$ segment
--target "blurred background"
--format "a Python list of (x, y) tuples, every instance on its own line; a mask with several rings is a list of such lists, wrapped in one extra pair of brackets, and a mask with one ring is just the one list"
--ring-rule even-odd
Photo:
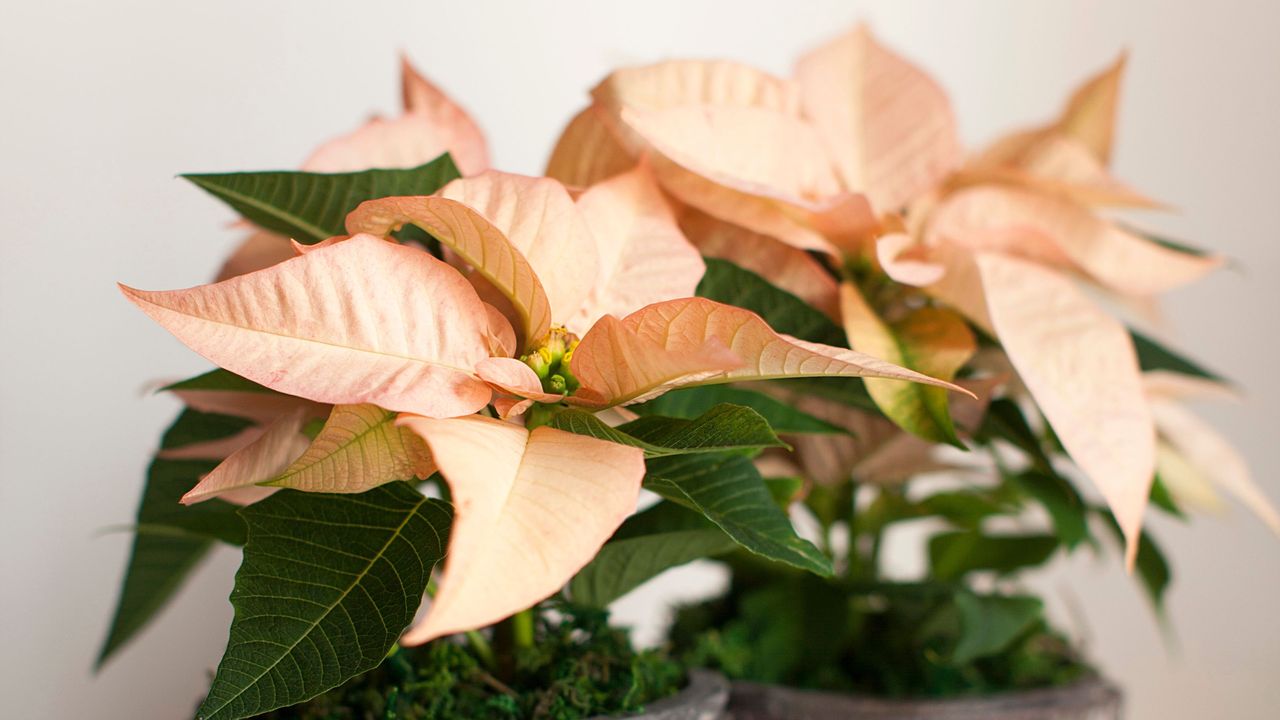
[[(676, 56), (734, 58), (785, 75), (799, 52), (865, 18), (884, 41), (933, 72), (952, 95), (966, 142), (975, 147), (1004, 130), (1051, 118), (1074, 85), (1127, 48), (1131, 53), (1118, 138), (1117, 175), (1178, 211), (1140, 219), (1150, 227), (1233, 256), (1236, 268), (1168, 298), (1171, 339), (1244, 387), (1245, 403), (1204, 408), (1202, 413), (1236, 440), (1268, 494), (1280, 499), (1280, 383), (1275, 372), (1280, 310), (1280, 132), (1280, 5), (1268, 0), (1144, 0), (793, 2), (654, 0), (632, 4), (577, 2), (338, 3), (230, 0), (210, 2), (6, 2), (0, 17), (0, 207), (7, 228), (0, 240), (0, 716), (27, 718), (188, 718), (225, 644), (236, 555), (220, 553), (144, 636), (95, 677), (90, 669), (113, 606), (130, 538), (112, 527), (130, 523), (149, 454), (177, 403), (143, 393), (150, 380), (191, 375), (207, 365), (119, 298), (115, 280), (150, 289), (205, 283), (237, 240), (227, 209), (176, 177), (179, 172), (294, 168), (318, 142), (353, 128), (372, 112), (398, 112), (397, 53), (402, 50), (481, 121), (500, 169), (537, 174), (561, 127), (608, 68)], [(1158, 518), (1152, 523), (1175, 567), (1165, 630), (1113, 556), (1098, 561), (1083, 553), (1034, 579), (1052, 597), (1058, 620), (1129, 693), (1129, 718), (1274, 718), (1280, 703), (1280, 542), (1251, 517), (1240, 511), (1183, 525)], [(621, 602), (618, 615), (645, 641), (657, 637), (664, 620), (657, 603), (714, 590), (717, 573), (695, 564), (675, 572)], [(920, 560), (904, 550), (895, 559), (910, 568)]]

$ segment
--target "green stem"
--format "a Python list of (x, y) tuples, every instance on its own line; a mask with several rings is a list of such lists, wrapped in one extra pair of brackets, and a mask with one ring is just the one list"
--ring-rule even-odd
[(879, 561), (884, 533), (884, 528), (882, 526), (877, 528), (872, 537), (872, 542), (866, 568), (866, 577), (872, 580), (877, 580), (879, 577)]
[[(496, 669), (496, 660), (494, 652), (489, 642), (482, 634), (475, 630), (471, 630), (464, 633), (470, 647), (490, 671)], [(428, 580), (426, 591), (429, 597), (434, 598), (438, 590), (437, 581), (433, 577)], [(399, 648), (398, 644), (393, 646), (392, 653), (396, 652)]]
[(526, 429), (530, 431), (542, 426), (549, 424), (551, 420), (558, 412), (559, 408), (553, 404), (535, 403), (526, 413)]
[(848, 485), (848, 497), (844, 498), (840, 505), (847, 514), (842, 514), (847, 524), (849, 537), (845, 571), (846, 579), (853, 580), (860, 578), (862, 574), (862, 560), (859, 548), (859, 537), (863, 531), (862, 526), (864, 520), (857, 506), (857, 494), (858, 486), (856, 482), (850, 481)]
[(487, 639), (479, 632), (475, 630), (471, 630), (464, 633), (468, 643), (474, 652), (481, 660), (488, 670), (493, 671), (497, 668), (497, 661), (493, 650)]
[(513, 643), (516, 648), (532, 648), (534, 644), (534, 609), (527, 609), (512, 616), (511, 620), (513, 635)]

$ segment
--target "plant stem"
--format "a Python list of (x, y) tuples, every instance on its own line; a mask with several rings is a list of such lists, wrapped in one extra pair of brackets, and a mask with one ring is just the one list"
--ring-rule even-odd
[(547, 425), (559, 410), (558, 406), (551, 404), (535, 403), (526, 413), (526, 429), (530, 431), (542, 426)]
[(879, 560), (884, 534), (884, 526), (879, 526), (874, 532), (867, 564), (866, 573), (866, 577), (872, 580), (879, 580)]
[(862, 532), (859, 510), (857, 506), (858, 485), (850, 480), (847, 500), (841, 504), (847, 513), (842, 519), (846, 521), (849, 534), (845, 573), (846, 579), (853, 580), (861, 578), (862, 560), (859, 545), (859, 537)]
[(493, 671), (497, 668), (497, 664), (493, 649), (487, 639), (479, 632), (475, 630), (471, 630), (464, 633), (468, 643), (474, 652), (489, 670)]
[(513, 635), (513, 643), (515, 648), (532, 648), (534, 644), (534, 618), (533, 609), (527, 609), (512, 616), (511, 620)]
[[(471, 648), (489, 670), (493, 671), (496, 667), (496, 660), (493, 649), (487, 639), (479, 632), (471, 629), (464, 634)], [(437, 592), (438, 588), (435, 578), (431, 577), (428, 582), (426, 590), (428, 596), (434, 598)], [(392, 647), (391, 655), (395, 653), (399, 648), (398, 644)]]

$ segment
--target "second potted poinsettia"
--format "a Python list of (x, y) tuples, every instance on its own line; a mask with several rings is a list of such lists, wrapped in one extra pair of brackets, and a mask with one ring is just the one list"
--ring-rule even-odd
[[(1170, 511), (1215, 478), (1275, 526), (1276, 513), (1251, 482), (1238, 459), (1216, 435), (1175, 432), (1174, 414), (1206, 428), (1151, 390), (1164, 384), (1203, 391), (1215, 378), (1127, 328), (1080, 289), (1089, 284), (1133, 308), (1147, 310), (1155, 295), (1219, 268), (1222, 259), (1139, 234), (1102, 215), (1103, 208), (1155, 206), (1107, 172), (1122, 61), (1077, 90), (1057, 121), (1012, 135), (966, 160), (945, 93), (920, 70), (883, 47), (862, 27), (804, 56), (790, 80), (725, 61), (672, 61), (614, 72), (592, 91), (592, 103), (565, 128), (547, 173), (585, 185), (643, 155), (665, 191), (683, 205), (680, 225), (710, 261), (698, 293), (757, 310), (777, 328), (861, 350), (974, 389), (982, 403), (875, 377), (842, 386), (789, 381), (762, 388), (796, 414), (795, 455), (769, 453), (760, 468), (801, 483), (796, 505), (817, 522), (816, 544), (835, 556), (836, 581), (817, 581), (743, 555), (726, 555), (733, 579), (726, 597), (682, 612), (671, 637), (695, 664), (709, 663), (738, 678), (776, 685), (740, 685), (735, 712), (747, 717), (1056, 716), (1116, 711), (1117, 693), (1095, 679), (1075, 649), (1045, 623), (1041, 600), (1020, 590), (1015, 577), (1064, 550), (1096, 544), (1093, 527), (1112, 527), (1158, 607), (1169, 569), (1140, 523), (1149, 498)], [(927, 546), (929, 571), (910, 584), (892, 580), (880, 562), (887, 533), (901, 523), (926, 519), (942, 525)], [(688, 412), (725, 396), (720, 389), (681, 391), (633, 409), (643, 414)], [(1047, 511), (1050, 530), (1010, 532), (1009, 523), (1034, 507)], [(1069, 459), (1100, 492), (1106, 505), (1089, 503), (1059, 459)], [(858, 692), (849, 696), (793, 692), (775, 684)], [(939, 452), (945, 444), (978, 451), (986, 462)], [(937, 700), (947, 695), (979, 695), (977, 699)], [(1205, 463), (1211, 452), (1230, 461)]]

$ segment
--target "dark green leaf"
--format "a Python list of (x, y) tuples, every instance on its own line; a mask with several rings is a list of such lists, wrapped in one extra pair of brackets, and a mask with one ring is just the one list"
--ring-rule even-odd
[(1197, 257), (1206, 257), (1214, 254), (1206, 249), (1193, 246), (1180, 240), (1176, 240), (1145, 230), (1121, 223), (1121, 227), (1129, 232), (1140, 236), (1165, 248)]
[[(117, 605), (108, 634), (96, 662), (99, 667), (141, 631), (172, 598), (193, 569), (207, 554), (216, 540), (243, 545), (246, 530), (233, 505), (216, 499), (185, 508), (178, 500), (217, 464), (213, 461), (155, 459), (149, 467), (146, 482), (135, 518), (135, 534)], [(247, 423), (237, 418), (185, 410), (166, 433), (161, 447), (169, 449), (230, 436), (243, 429)]]
[(810, 543), (797, 535), (784, 511), (778, 507), (751, 460), (739, 454), (722, 453), (666, 457), (648, 461), (645, 487), (668, 499), (699, 511), (748, 550), (764, 557), (823, 575), (833, 574), (831, 561)]
[(618, 429), (646, 443), (676, 451), (705, 450), (755, 449), (767, 447), (787, 447), (777, 436), (765, 418), (751, 408), (729, 404), (721, 404), (713, 407), (695, 419), (687, 420), (677, 418), (643, 417), (620, 426)]
[[(1172, 578), (1171, 569), (1162, 552), (1149, 533), (1144, 530), (1140, 535), (1135, 564), (1137, 575), (1142, 584), (1158, 615), (1163, 615), (1164, 598)], [(1106, 508), (1095, 508), (1098, 514), (1112, 531), (1122, 548), (1125, 544), (1125, 540), (1122, 532), (1112, 513)]]
[(128, 566), (108, 634), (96, 660), (96, 667), (100, 667), (139, 633), (172, 598), (193, 569), (206, 555), (213, 546), (213, 540), (195, 535), (186, 536), (138, 531), (134, 537)]
[(246, 539), (243, 521), (237, 515), (237, 506), (216, 498), (188, 506), (180, 504), (180, 498), (217, 465), (217, 461), (195, 460), (173, 460), (158, 458), (149, 467), (147, 484), (137, 518), (138, 528), (148, 528), (155, 532), (158, 528), (169, 528), (175, 531), (220, 540), (229, 544), (242, 545)]
[(960, 592), (954, 597), (960, 618), (960, 637), (950, 659), (952, 663), (959, 665), (967, 664), (977, 659), (999, 653), (1004, 650), (1041, 619), (1044, 605), (1038, 598), (1025, 596), (980, 595), (969, 592)]
[(1149, 500), (1152, 505), (1162, 510), (1168, 514), (1179, 519), (1186, 520), (1187, 516), (1177, 504), (1175, 500), (1165, 484), (1158, 475), (1153, 480)]
[(695, 418), (718, 404), (727, 403), (751, 408), (764, 417), (774, 432), (785, 434), (848, 434), (847, 430), (800, 411), (789, 405), (761, 392), (724, 385), (712, 385), (672, 391), (647, 402), (629, 407), (632, 411), (644, 416), (654, 415), (690, 419)]
[(722, 530), (700, 515), (673, 503), (664, 501), (628, 519), (609, 542), (604, 545), (593, 560), (575, 576), (569, 585), (569, 594), (575, 604), (603, 608), (646, 581), (667, 570), (701, 558), (727, 553), (737, 547), (737, 543)]
[(794, 295), (776, 287), (760, 276), (725, 260), (705, 257), (706, 271), (696, 291), (698, 296), (750, 310), (758, 314), (776, 331), (810, 341), (836, 346), (847, 347), (844, 331), (824, 314)]
[(748, 408), (723, 403), (692, 420), (663, 417), (644, 417), (616, 428), (609, 427), (590, 412), (574, 409), (565, 410), (556, 414), (549, 423), (551, 427), (616, 443), (641, 448), (649, 459), (681, 454), (754, 450), (766, 447), (786, 447), (759, 414)]
[(1008, 512), (1009, 508), (986, 493), (981, 492), (957, 490), (940, 492), (927, 496), (916, 503), (916, 517), (936, 516), (944, 519), (954, 525), (968, 529), (975, 529), (988, 517)]
[(1165, 595), (1171, 581), (1171, 569), (1162, 551), (1147, 532), (1143, 532), (1140, 537), (1138, 550), (1135, 563), (1135, 567), (1147, 593), (1158, 612), (1163, 612)]
[(318, 242), (332, 236), (345, 234), (344, 218), (362, 202), (382, 197), (432, 194), (460, 175), (451, 158), (446, 154), (426, 164), (410, 169), (377, 169), (358, 172), (327, 174), (299, 172), (260, 172), (213, 174), (190, 174), (182, 176), (225, 202), (244, 217), (259, 226), (307, 244)]
[(725, 634), (746, 636), (752, 649), (741, 674), (762, 682), (785, 683), (800, 676), (824, 673), (839, 663), (848, 643), (852, 624), (849, 597), (843, 586), (809, 575), (796, 575), (752, 590), (742, 597), (738, 614)]
[(1033, 470), (1029, 470), (1016, 476), (1015, 481), (1020, 488), (1042, 505), (1051, 518), (1057, 537), (1067, 548), (1072, 549), (1089, 537), (1087, 518), (1087, 507), (1079, 494), (1069, 482), (1060, 476), (1047, 474)]
[(207, 698), (197, 714), (204, 720), (234, 720), (304, 701), (380, 664), (415, 614), (433, 568), (444, 553), (450, 518), (448, 504), (423, 497), (407, 483), (393, 482), (359, 495), (328, 495), (285, 490), (240, 511), (250, 530), (231, 598), (235, 611), (228, 645)]
[(199, 412), (188, 408), (182, 412), (174, 423), (165, 431), (161, 441), (161, 448), (166, 450), (178, 448), (198, 443), (230, 437), (252, 426), (254, 423), (248, 419), (219, 414)]
[(217, 368), (200, 375), (165, 386), (161, 391), (179, 391), (183, 390), (274, 393), (271, 389), (224, 369)]
[(1056, 474), (1051, 461), (1040, 440), (1031, 428), (1017, 403), (1007, 398), (1001, 398), (991, 402), (978, 433), (979, 440), (989, 442), (994, 439), (1004, 440), (1025, 453), (1035, 469), (1044, 474)]
[(1140, 367), (1144, 371), (1165, 370), (1225, 383), (1228, 382), (1222, 376), (1207, 369), (1195, 362), (1169, 349), (1153, 339), (1139, 332), (1130, 330)]
[(813, 377), (770, 381), (777, 387), (800, 394), (809, 395), (840, 403), (881, 417), (885, 417), (869, 394), (862, 379), (850, 377)]
[(547, 424), (553, 428), (614, 443), (644, 449), (646, 457), (660, 456), (664, 449), (646, 443), (606, 424), (590, 412), (577, 409), (567, 409), (556, 413)]
[(764, 481), (772, 498), (777, 505), (785, 510), (800, 497), (806, 483), (805, 479), (800, 477), (787, 476), (783, 477), (765, 477)]
[(1056, 536), (1032, 534), (986, 535), (973, 530), (935, 534), (929, 541), (928, 550), (933, 577), (943, 581), (956, 580), (973, 571), (990, 570), (1002, 575), (1041, 564), (1050, 558), (1059, 544)]

